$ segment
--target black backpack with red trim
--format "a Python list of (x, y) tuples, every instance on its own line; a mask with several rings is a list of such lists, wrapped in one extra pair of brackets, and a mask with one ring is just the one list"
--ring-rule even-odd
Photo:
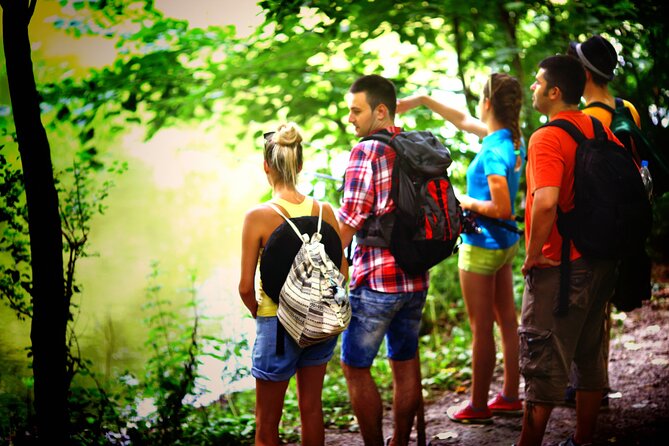
[(396, 207), (394, 211), (378, 216), (370, 216), (355, 237), (358, 244), (388, 248), (402, 270), (410, 274), (422, 273), (451, 255), (454, 251), (462, 228), (462, 210), (455, 195), (447, 170), (451, 163), (450, 151), (431, 133), (426, 131), (412, 131), (392, 134), (383, 130), (364, 138), (360, 141), (377, 140), (387, 145), (397, 153), (392, 174), (392, 184), (390, 196)]

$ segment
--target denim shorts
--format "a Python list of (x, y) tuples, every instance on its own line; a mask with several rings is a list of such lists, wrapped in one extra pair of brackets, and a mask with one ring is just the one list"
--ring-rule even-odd
[(511, 264), (518, 251), (519, 246), (519, 242), (515, 242), (511, 247), (504, 249), (490, 249), (467, 244), (463, 244), (459, 247), (458, 256), (458, 267), (462, 270), (483, 275), (493, 275), (505, 265)]
[(276, 336), (278, 319), (275, 315), (271, 317), (256, 317), (256, 338), (252, 353), (252, 374), (255, 378), (275, 382), (288, 380), (296, 373), (299, 368), (325, 364), (332, 358), (338, 337), (331, 338), (323, 342), (301, 349), (288, 333), (284, 332), (284, 352), (281, 356), (276, 354)]
[(342, 336), (341, 360), (347, 365), (354, 367), (366, 368), (371, 366), (379, 350), (381, 343), (385, 336), (388, 358), (398, 361), (414, 359), (418, 346), (418, 337), (422, 313), (426, 298), (427, 290), (415, 292), (401, 293), (384, 293), (375, 291), (363, 286), (350, 291), (350, 298), (352, 310), (352, 318), (349, 326)]

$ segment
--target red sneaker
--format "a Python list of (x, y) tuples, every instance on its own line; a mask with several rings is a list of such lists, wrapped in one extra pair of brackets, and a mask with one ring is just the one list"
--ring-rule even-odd
[(521, 400), (517, 398), (513, 400), (509, 399), (505, 397), (499, 392), (493, 399), (488, 402), (488, 408), (493, 414), (498, 415), (523, 415), (523, 405)]
[(491, 410), (487, 407), (482, 409), (474, 409), (468, 401), (466, 405), (456, 406), (452, 406), (447, 409), (447, 415), (449, 419), (455, 422), (466, 424), (489, 424), (493, 423), (492, 414)]

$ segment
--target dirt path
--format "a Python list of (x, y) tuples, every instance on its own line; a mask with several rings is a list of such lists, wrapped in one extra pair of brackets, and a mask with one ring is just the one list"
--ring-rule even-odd
[[(669, 444), (669, 298), (660, 298), (647, 303), (644, 307), (623, 315), (615, 327), (611, 347), (610, 369), (612, 393), (609, 410), (600, 412), (595, 445), (637, 445), (652, 446)], [(446, 392), (435, 400), (426, 402), (425, 414), (427, 439), (433, 446), (452, 445), (484, 446), (491, 445), (510, 445), (518, 440), (521, 424), (520, 418), (496, 417), (494, 424), (486, 426), (465, 426), (451, 422), (445, 415), (446, 408), (465, 399), (467, 395)], [(570, 408), (560, 407), (554, 410), (544, 438), (544, 446), (556, 445), (572, 433), (575, 425), (575, 410)], [(326, 444), (333, 446), (364, 446), (359, 433), (335, 430), (326, 430)], [(390, 412), (386, 411), (384, 419), (384, 433), (391, 433)], [(499, 390), (499, 369), (490, 394)], [(414, 431), (411, 444), (416, 444)]]

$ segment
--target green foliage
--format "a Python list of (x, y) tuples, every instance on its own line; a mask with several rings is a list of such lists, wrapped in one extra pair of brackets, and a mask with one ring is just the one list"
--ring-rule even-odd
[[(71, 298), (81, 290), (76, 282), (75, 270), (78, 259), (90, 255), (87, 251), (91, 220), (97, 215), (103, 215), (106, 208), (104, 201), (108, 196), (110, 190), (114, 185), (113, 177), (122, 174), (128, 167), (122, 163), (114, 162), (102, 173), (98, 172), (101, 166), (93, 159), (94, 155), (90, 149), (77, 152), (78, 160), (73, 162), (72, 166), (67, 168), (58, 176), (56, 185), (59, 196), (59, 206), (63, 238), (65, 239), (64, 248), (67, 258), (65, 273), (65, 295), (68, 302), (72, 303)], [(72, 346), (76, 341), (76, 333), (73, 326), (69, 327), (69, 341), (70, 369), (77, 361), (78, 355), (74, 355)], [(76, 373), (73, 369), (71, 376)]]
[[(434, 331), (439, 331), (440, 325), (445, 327), (461, 324), (464, 311), (464, 304), (460, 287), (459, 274), (457, 263), (457, 255), (453, 255), (430, 270), (430, 285), (423, 324), (423, 333), (428, 333)], [(441, 332), (441, 337), (445, 337), (446, 333)]]
[[(66, 296), (69, 300), (78, 290), (75, 280), (75, 266), (78, 259), (87, 255), (86, 250), (90, 228), (90, 223), (94, 216), (103, 214), (106, 208), (104, 202), (114, 184), (113, 178), (127, 170), (127, 165), (113, 161), (105, 170), (96, 159), (97, 153), (94, 148), (83, 148), (74, 155), (75, 159), (71, 166), (65, 168), (56, 175), (56, 185), (59, 196), (61, 221), (63, 229), (64, 249), (68, 259), (65, 275)], [(31, 292), (32, 280), (26, 199), (20, 162), (14, 141), (0, 147), (0, 230), (2, 234), (0, 241), (0, 267), (4, 270), (0, 280), (0, 294), (19, 319), (31, 318), (32, 313)]]
[[(200, 380), (204, 378), (200, 369), (203, 357), (210, 356), (226, 361), (244, 354), (249, 350), (246, 340), (236, 343), (202, 333), (206, 319), (199, 314), (194, 274), (190, 278), (186, 291), (190, 297), (187, 309), (194, 313), (189, 317), (173, 305), (170, 299), (163, 297), (163, 289), (159, 282), (159, 266), (154, 263), (147, 288), (144, 322), (150, 330), (146, 345), (151, 353), (140, 374), (127, 372), (102, 385), (90, 364), (80, 370), (77, 385), (73, 386), (70, 401), (72, 411), (74, 440), (83, 445), (159, 444), (182, 445), (234, 445), (251, 444), (254, 433), (253, 400), (244, 394), (229, 395), (205, 407), (197, 407), (194, 403), (196, 397), (202, 393)], [(223, 372), (232, 383), (247, 375), (249, 370), (236, 369)]]
[(443, 262), (434, 267), (430, 272), (430, 287), (422, 320), (420, 350), (423, 379), (423, 384), (426, 389), (442, 389), (447, 388), (453, 390), (465, 379), (469, 377), (471, 370), (470, 364), (471, 360), (471, 334), (461, 291), (457, 263), (457, 256), (451, 256)]
[(421, 339), (421, 358), (423, 385), (425, 389), (441, 392), (445, 389), (459, 390), (471, 375), (471, 333), (468, 324), (451, 326), (448, 336), (440, 339), (439, 346), (435, 348), (435, 335)]
[(30, 297), (32, 278), (30, 263), (30, 248), (28, 238), (28, 220), (22, 173), (17, 153), (10, 151), (8, 145), (0, 145), (0, 268), (3, 272), (0, 276), (0, 297), (16, 314), (19, 319), (24, 320), (32, 315), (32, 303)]
[[(566, 50), (569, 41), (582, 39), (594, 32), (603, 33), (619, 42), (622, 63), (612, 88), (651, 114), (644, 114), (644, 124), (660, 147), (669, 139), (666, 125), (661, 124), (667, 113), (667, 32), (662, 21), (667, 5), (645, 0), (618, 3), (527, 1), (489, 3), (485, 0), (467, 1), (416, 2), (408, 0), (288, 1), (260, 1), (266, 20), (249, 39), (236, 39), (232, 27), (193, 28), (183, 21), (163, 17), (150, 2), (94, 2), (86, 31), (116, 39), (120, 54), (113, 66), (93, 71), (85, 78), (40, 86), (45, 107), (54, 111), (61, 122), (77, 109), (81, 135), (84, 140), (96, 116), (115, 121), (121, 128), (124, 122), (139, 122), (147, 127), (147, 139), (164, 126), (192, 120), (212, 120), (230, 114), (249, 124), (237, 133), (238, 139), (260, 133), (260, 127), (279, 120), (293, 119), (304, 128), (313, 147), (307, 158), (320, 157), (315, 172), (331, 176), (335, 154), (348, 150), (353, 140), (346, 124), (347, 108), (344, 98), (350, 83), (361, 74), (379, 73), (394, 79), (401, 97), (419, 90), (427, 92), (442, 90), (464, 95), (469, 112), (474, 115), (482, 80), (492, 71), (505, 71), (517, 76), (527, 91), (522, 121), (525, 140), (541, 122), (532, 109), (529, 91), (538, 62), (546, 56)], [(403, 117), (406, 127), (438, 130), (444, 123), (425, 110), (416, 110)], [(443, 134), (462, 156), (458, 167), (466, 166), (472, 155), (460, 134)], [(324, 196), (337, 200), (336, 183), (315, 179)], [(79, 25), (62, 19), (62, 28), (69, 31)], [(125, 34), (115, 31), (123, 25), (137, 31)], [(81, 1), (62, 0), (76, 9)]]
[[(31, 395), (33, 384), (32, 379), (24, 378), (27, 371), (23, 362), (12, 359), (11, 353), (0, 345), (0, 360), (2, 364), (0, 368), (0, 382), (4, 383), (0, 391), (0, 444), (5, 444), (3, 439), (19, 437), (23, 432), (31, 431), (30, 421), (34, 414)], [(23, 391), (13, 391), (19, 388)]]
[[(350, 428), (355, 422), (352, 410), (348, 396), (348, 389), (340, 363), (340, 343), (337, 344), (333, 358), (328, 365), (327, 373), (324, 380), (322, 397), (323, 403), (324, 419), (326, 423), (334, 427), (341, 428)], [(382, 358), (377, 363), (383, 363)], [(390, 377), (387, 374), (384, 379)]]
[[(144, 307), (148, 315), (144, 322), (150, 329), (146, 344), (153, 352), (147, 363), (147, 367), (143, 382), (142, 398), (151, 400), (156, 408), (155, 413), (149, 414), (149, 419), (155, 419), (155, 428), (147, 438), (158, 444), (172, 444), (182, 437), (182, 424), (187, 410), (183, 402), (184, 398), (194, 391), (196, 369), (201, 363), (197, 358), (201, 348), (198, 344), (199, 317), (195, 311), (192, 327), (187, 327), (182, 324), (176, 314), (169, 306), (169, 302), (160, 296), (161, 287), (156, 282), (158, 274), (157, 265), (154, 265), (147, 291), (148, 300)], [(195, 295), (192, 283), (189, 292), (191, 296), (191, 307), (196, 310), (194, 299)]]
[(222, 91), (211, 82), (219, 66), (218, 58), (226, 52), (228, 41), (233, 42), (232, 28), (212, 28), (206, 32), (200, 29), (189, 29), (186, 22), (162, 17), (154, 11), (146, 11), (138, 16), (125, 17), (126, 21), (135, 24), (136, 32), (117, 34), (118, 58), (114, 65), (100, 70), (92, 70), (86, 79), (67, 78), (61, 82), (44, 84), (40, 88), (43, 109), (54, 117), (53, 124), (71, 121), (77, 124), (80, 141), (84, 143), (93, 136), (93, 132), (100, 118), (113, 124), (113, 130), (121, 130), (129, 122), (144, 124), (147, 129), (147, 139), (162, 127), (196, 119), (203, 120), (211, 117), (215, 102), (222, 97)]
[[(30, 266), (30, 247), (28, 237), (28, 219), (22, 170), (17, 148), (17, 138), (13, 120), (4, 112), (0, 118), (0, 272), (0, 300), (14, 311), (19, 320), (24, 320), (31, 317), (32, 311), (32, 303), (30, 297), (32, 278), (32, 274)], [(3, 107), (5, 112), (9, 112), (9, 107)], [(0, 74), (5, 74), (3, 69)]]
[(122, 33), (122, 29), (119, 25), (124, 21), (138, 22), (145, 18), (160, 15), (154, 10), (154, 0), (57, 0), (62, 8), (60, 14), (50, 17), (50, 21), (56, 29), (60, 29), (76, 37), (84, 35), (96, 35), (101, 34), (106, 37), (116, 37)]

